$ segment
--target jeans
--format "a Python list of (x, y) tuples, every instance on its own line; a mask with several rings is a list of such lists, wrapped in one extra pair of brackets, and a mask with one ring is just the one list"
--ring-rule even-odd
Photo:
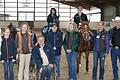
[(56, 74), (56, 80), (60, 80), (60, 54), (59, 56), (55, 56), (55, 60), (54, 63), (55, 61), (54, 67), (52, 73), (53, 79)]
[(113, 71), (114, 80), (118, 80), (118, 71), (117, 60), (118, 58), (120, 63), (120, 49), (118, 49), (112, 48), (111, 53), (111, 58)]
[(98, 60), (100, 60), (100, 65), (99, 76), (100, 74), (99, 78), (100, 80), (104, 80), (104, 69), (105, 57), (105, 53), (103, 52), (93, 52), (93, 69), (92, 78), (93, 80), (97, 80), (97, 72), (98, 64)]
[(55, 56), (55, 62), (56, 70), (55, 68), (57, 75), (57, 77), (60, 77), (60, 56)]
[[(11, 61), (4, 61), (4, 80), (14, 80), (14, 74), (13, 69), (14, 63)], [(8, 74), (10, 75), (8, 78)], [(9, 72), (10, 73), (8, 73), (8, 72)]]
[(48, 65), (49, 66), (45, 66), (41, 67), (43, 68), (42, 74), (41, 72), (40, 80), (50, 80), (51, 78), (52, 68)]
[(77, 80), (77, 75), (76, 66), (77, 56), (77, 52), (75, 52), (67, 53), (66, 51), (66, 55), (68, 64), (68, 72), (69, 80)]

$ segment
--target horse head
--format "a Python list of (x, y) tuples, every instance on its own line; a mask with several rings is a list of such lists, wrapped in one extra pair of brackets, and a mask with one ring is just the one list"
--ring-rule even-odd
[(89, 22), (83, 21), (79, 24), (78, 28), (79, 32), (80, 32), (81, 36), (82, 37), (84, 41), (89, 41), (89, 30), (90, 32)]

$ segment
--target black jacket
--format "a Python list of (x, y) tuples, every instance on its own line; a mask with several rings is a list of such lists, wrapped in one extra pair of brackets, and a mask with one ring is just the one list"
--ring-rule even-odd
[(113, 46), (117, 46), (120, 47), (120, 29), (117, 29), (116, 26), (114, 27), (113, 28), (109, 30), (111, 41), (111, 42)]
[[(33, 60), (34, 58), (36, 65), (37, 63), (37, 68), (40, 69), (42, 67), (43, 61), (41, 57), (39, 48), (40, 48), (39, 44), (37, 45), (33, 48), (32, 52)], [(49, 63), (49, 64), (53, 64), (54, 62), (54, 56), (51, 46), (50, 46), (46, 44), (47, 45), (44, 45), (43, 49), (48, 59)]]
[(47, 18), (47, 20), (48, 24), (52, 23), (56, 23), (58, 27), (59, 21), (59, 16), (55, 15), (55, 13), (52, 17), (52, 14), (49, 14)]
[(62, 36), (63, 38), (63, 33), (59, 31), (55, 32), (55, 33), (51, 31), (50, 31), (47, 36), (47, 43), (52, 46), (52, 50), (54, 46), (55, 47), (57, 48), (55, 51), (53, 50), (55, 52), (55, 56), (61, 55), (61, 49), (63, 41)]
[(88, 21), (87, 16), (86, 14), (82, 13), (80, 17), (78, 13), (77, 14), (76, 13), (74, 17), (74, 21), (78, 26), (80, 22), (81, 21)]
[(15, 41), (13, 39), (9, 38), (8, 39), (2, 38), (1, 51), (2, 55), (1, 56), (1, 60), (5, 60), (3, 61), (9, 60), (16, 59), (16, 50)]

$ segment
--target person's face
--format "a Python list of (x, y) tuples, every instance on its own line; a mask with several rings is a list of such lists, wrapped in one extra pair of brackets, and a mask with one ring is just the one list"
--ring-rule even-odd
[(117, 27), (119, 27), (120, 29), (120, 20), (116, 20), (118, 21), (115, 21), (117, 25)]
[(25, 24), (23, 24), (21, 30), (22, 28), (22, 32), (26, 32), (28, 30), (28, 26)]
[(40, 37), (36, 40), (38, 40), (38, 44), (40, 45), (44, 45), (45, 41), (43, 37)]
[(104, 24), (102, 23), (98, 23), (98, 28), (99, 30), (103, 30), (104, 28)]
[(57, 26), (55, 25), (51, 28), (52, 30), (52, 32), (56, 32), (57, 30)]
[(5, 38), (6, 37), (9, 37), (10, 34), (10, 30), (8, 29), (6, 29), (4, 33)]
[(69, 31), (73, 31), (74, 30), (74, 26), (71, 24), (69, 24), (68, 29)]
[(53, 8), (52, 10), (52, 14), (55, 14), (55, 10)]
[(82, 6), (79, 6), (78, 8), (78, 12), (82, 12), (82, 8), (83, 10)]

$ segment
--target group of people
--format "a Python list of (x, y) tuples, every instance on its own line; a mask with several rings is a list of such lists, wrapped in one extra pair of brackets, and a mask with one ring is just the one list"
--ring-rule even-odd
[[(77, 80), (76, 64), (78, 52), (78, 46), (80, 38), (80, 36), (78, 30), (79, 23), (82, 21), (88, 21), (87, 16), (82, 12), (82, 8), (80, 5), (78, 8), (78, 12), (74, 17), (74, 23), (70, 23), (65, 33), (65, 36), (63, 40), (63, 32), (59, 29), (59, 25), (58, 21), (58, 17), (56, 16), (56, 12), (55, 8), (52, 8), (47, 20), (50, 25), (51, 23), (51, 28), (49, 32), (48, 32), (46, 36), (42, 35), (40, 35), (36, 37), (34, 32), (32, 32), (30, 27), (29, 27), (28, 23), (24, 22), (20, 25), (20, 31), (16, 33), (15, 38), (11, 38), (10, 36), (11, 32), (9, 27), (5, 27), (3, 30), (3, 34), (2, 38), (1, 49), (2, 54), (1, 57), (1, 62), (3, 63), (4, 67), (4, 80), (14, 80), (14, 63), (16, 59), (16, 54), (20, 55), (19, 56), (19, 61), (18, 76), (18, 80), (30, 80), (29, 77), (29, 69), (31, 58), (33, 59), (37, 67), (38, 72), (40, 77), (38, 80), (51, 80), (51, 75), (54, 75), (56, 72), (56, 80), (60, 80), (61, 74), (60, 76), (60, 72), (61, 48), (63, 44), (64, 48), (68, 64), (68, 80)], [(118, 70), (117, 61), (118, 57), (120, 62), (120, 17), (116, 17), (115, 20), (116, 24), (117, 25), (108, 31), (107, 32), (104, 28), (104, 22), (102, 22), (102, 21), (98, 23), (98, 29), (93, 34), (92, 38), (91, 38), (94, 44), (93, 51), (93, 63), (92, 80), (97, 80), (97, 74), (98, 60), (100, 60), (100, 74), (99, 78), (100, 80), (104, 80), (104, 68), (105, 58), (106, 54), (109, 54), (110, 44), (110, 39), (112, 44), (111, 57), (113, 72), (114, 79), (112, 80), (119, 80), (118, 77)]]

